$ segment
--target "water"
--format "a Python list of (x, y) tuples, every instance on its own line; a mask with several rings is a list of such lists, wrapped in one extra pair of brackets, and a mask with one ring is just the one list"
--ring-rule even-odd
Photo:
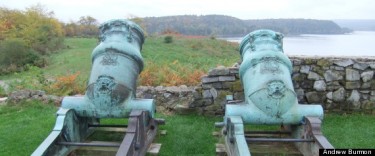
[[(298, 36), (285, 37), (283, 40), (284, 52), (288, 55), (297, 55), (320, 56), (368, 56), (375, 57), (375, 31), (356, 31), (350, 34), (330, 35), (318, 35), (306, 34)], [(242, 38), (224, 38), (227, 40), (233, 42), (241, 42)]]

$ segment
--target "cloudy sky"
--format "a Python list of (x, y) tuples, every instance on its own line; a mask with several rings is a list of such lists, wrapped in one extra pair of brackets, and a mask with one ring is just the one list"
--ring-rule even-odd
[(227, 15), (243, 19), (285, 18), (298, 18), (321, 19), (375, 19), (375, 0), (0, 0), (0, 7), (23, 10), (31, 5), (42, 4), (47, 10), (55, 12), (55, 17), (65, 22), (69, 22), (71, 20), (76, 21), (81, 16), (89, 15), (97, 19), (101, 22), (111, 19), (118, 18), (127, 18), (131, 16), (143, 17), (177, 15), (199, 15), (216, 14)]

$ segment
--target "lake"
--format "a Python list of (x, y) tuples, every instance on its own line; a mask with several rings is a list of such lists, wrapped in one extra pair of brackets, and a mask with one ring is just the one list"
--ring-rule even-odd
[[(284, 51), (287, 55), (292, 55), (325, 56), (368, 56), (375, 57), (375, 31), (356, 31), (350, 34), (330, 35), (321, 35), (305, 34), (297, 36), (292, 36), (284, 37), (283, 41)], [(243, 38), (223, 38), (232, 42), (240, 42)]]

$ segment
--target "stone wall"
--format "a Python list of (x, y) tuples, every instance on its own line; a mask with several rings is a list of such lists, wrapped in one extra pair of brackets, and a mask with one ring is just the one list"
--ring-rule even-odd
[[(375, 80), (374, 76), (375, 66), (375, 58), (349, 58), (327, 57), (289, 57), (293, 63), (293, 72), (292, 76), (294, 87), (300, 104), (321, 104), (326, 111), (363, 111), (375, 113)], [(202, 77), (202, 82), (199, 86), (191, 87), (182, 86), (178, 87), (138, 87), (137, 96), (141, 98), (155, 98), (159, 109), (175, 111), (183, 113), (196, 111), (200, 114), (211, 115), (223, 115), (226, 102), (226, 95), (232, 95), (234, 100), (243, 100), (244, 96), (241, 81), (239, 80), (238, 69), (239, 65), (237, 63), (232, 67), (220, 67), (210, 70), (207, 75)]]
[[(359, 111), (375, 113), (375, 58), (346, 58), (324, 57), (289, 57), (293, 63), (293, 72), (292, 77), (295, 90), (300, 104), (321, 104), (326, 111), (337, 111), (341, 112), (352, 111)], [(220, 67), (210, 70), (206, 75), (201, 78), (201, 84), (197, 86), (193, 86), (189, 87), (184, 85), (180, 86), (165, 87), (161, 86), (154, 87), (148, 86), (141, 86), (137, 88), (136, 97), (150, 99), (155, 99), (158, 111), (169, 112), (175, 112), (184, 114), (194, 112), (205, 115), (223, 115), (227, 100), (226, 96), (231, 95), (234, 100), (244, 100), (243, 87), (239, 78), (238, 65), (237, 63), (231, 67)], [(9, 95), (8, 101), (13, 102), (17, 102), (26, 99), (37, 99), (46, 102), (54, 102), (59, 105), (62, 98), (51, 95), (47, 95), (42, 91), (38, 91), (22, 90)]]

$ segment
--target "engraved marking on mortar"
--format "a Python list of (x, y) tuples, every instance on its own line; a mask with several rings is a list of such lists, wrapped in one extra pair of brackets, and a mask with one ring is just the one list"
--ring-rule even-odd
[(285, 91), (285, 84), (281, 81), (273, 81), (268, 84), (268, 95), (273, 98), (278, 99), (282, 98), (285, 94), (284, 95)]
[(115, 52), (111, 51), (109, 51), (105, 53), (103, 58), (100, 63), (103, 65), (111, 65), (115, 66), (118, 65), (118, 60), (117, 62), (118, 56)]
[(106, 107), (107, 106), (113, 106), (117, 105), (121, 103), (131, 94), (131, 90), (125, 86), (120, 84), (116, 83), (113, 77), (105, 75), (100, 75), (102, 76), (99, 76), (95, 83), (89, 85), (87, 89), (87, 94), (89, 99), (93, 101), (95, 105), (100, 106)]

